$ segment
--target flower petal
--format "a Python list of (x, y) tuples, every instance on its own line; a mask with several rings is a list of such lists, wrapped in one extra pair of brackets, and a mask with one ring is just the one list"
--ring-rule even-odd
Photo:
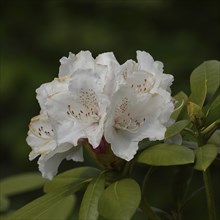
[(70, 152), (66, 158), (68, 160), (72, 160), (78, 162), (82, 162), (84, 161), (83, 152), (83, 148), (80, 144), (79, 146), (73, 148), (71, 152)]
[(74, 147), (70, 144), (63, 144), (65, 145), (61, 145), (53, 151), (46, 155), (42, 155), (39, 159), (38, 162), (39, 166), (39, 170), (41, 171), (43, 177), (51, 180), (57, 173), (60, 163), (66, 158), (68, 160), (73, 159), (71, 160), (79, 161), (83, 161), (82, 148), (81, 146), (77, 147)]
[(76, 58), (75, 54), (74, 54), (70, 52), (69, 53), (68, 59), (67, 57), (62, 57), (60, 60), (61, 66), (60, 64), (59, 71), (59, 77), (62, 77), (70, 75), (73, 73), (73, 68), (74, 68), (73, 64), (76, 59)]
[(164, 125), (159, 122), (159, 120), (154, 120), (153, 122), (149, 124), (150, 123), (144, 123), (141, 127), (139, 131), (138, 139), (139, 141), (145, 138), (149, 138), (149, 140), (154, 141), (159, 140), (163, 140), (165, 136), (166, 128)]
[(32, 150), (32, 151), (29, 155), (29, 159), (32, 160), (38, 156), (38, 155), (45, 154), (55, 149), (57, 145), (56, 144), (55, 137), (53, 129), (51, 125), (51, 122), (45, 114), (41, 114), (31, 119), (31, 121), (29, 127), (28, 136), (26, 140), (29, 146), (31, 146)]
[(52, 96), (59, 93), (65, 92), (68, 90), (68, 86), (69, 80), (68, 78), (55, 78), (52, 82), (46, 83), (41, 85), (36, 91), (37, 95), (37, 99), (39, 103), (42, 110), (45, 111), (47, 110), (45, 105), (48, 99)]
[(86, 70), (77, 70), (71, 78), (70, 84), (69, 85), (69, 89), (73, 94), (78, 93), (75, 95), (79, 95), (81, 89), (91, 89), (95, 91), (96, 92), (103, 92), (104, 85), (102, 79), (97, 73), (90, 69)]
[(59, 70), (59, 77), (70, 76), (74, 75), (75, 71), (81, 69), (94, 69), (94, 59), (89, 51), (82, 51), (75, 55), (70, 52), (68, 58), (66, 57), (61, 58), (60, 61), (61, 64)]
[(84, 123), (79, 123), (81, 124), (71, 121), (63, 121), (63, 123), (62, 124), (58, 124), (55, 128), (55, 130), (57, 134), (57, 143), (58, 145), (66, 143), (72, 144), (75, 146), (77, 146), (79, 139), (83, 138), (87, 138), (86, 137), (84, 130), (87, 128), (88, 124)]
[(137, 141), (133, 141), (131, 136), (129, 136), (129, 133), (125, 131), (121, 130), (117, 130), (112, 127), (111, 124), (110, 125), (106, 125), (104, 135), (107, 142), (111, 144), (111, 148), (114, 154), (119, 157), (128, 161), (129, 161), (133, 158), (136, 153), (138, 149), (138, 143)]
[(154, 59), (153, 58), (150, 54), (144, 51), (137, 51), (137, 59), (140, 71), (141, 70), (143, 70), (147, 72), (155, 75)]
[(120, 71), (120, 66), (114, 55), (115, 54), (108, 52), (110, 53), (103, 53), (96, 57), (96, 63), (98, 64), (106, 67), (105, 76), (105, 82), (104, 93), (109, 96), (112, 96), (113, 94), (117, 89), (118, 84), (117, 75)]

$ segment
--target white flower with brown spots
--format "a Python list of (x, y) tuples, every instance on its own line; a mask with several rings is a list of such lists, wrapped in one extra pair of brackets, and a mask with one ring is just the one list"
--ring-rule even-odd
[(138, 150), (138, 142), (146, 138), (152, 141), (159, 140), (163, 140), (166, 130), (166, 126), (170, 119), (170, 116), (174, 109), (174, 106), (170, 92), (170, 86), (173, 80), (173, 76), (168, 74), (163, 74), (163, 64), (158, 61), (154, 61), (150, 54), (145, 52), (137, 51), (137, 57), (138, 63), (132, 60), (129, 60), (122, 65), (120, 72), (117, 76), (119, 88), (112, 97), (111, 103), (111, 107), (106, 120), (104, 133), (106, 141), (111, 144), (111, 147), (114, 153), (119, 157), (128, 161), (132, 159)]
[(44, 177), (51, 179), (57, 172), (58, 167), (63, 159), (71, 159), (77, 161), (83, 161), (83, 157), (81, 144), (81, 140), (87, 140), (93, 148), (98, 147), (103, 136), (105, 118), (106, 120), (107, 108), (110, 104), (108, 94), (112, 94), (114, 91), (112, 82), (115, 77), (116, 69), (120, 67), (112, 52), (108, 53), (100, 54), (95, 60), (89, 51), (82, 51), (75, 55), (69, 52), (69, 57), (64, 57), (60, 60), (61, 64), (59, 70), (59, 78), (55, 78), (52, 82), (46, 83), (42, 85), (36, 90), (37, 98), (41, 108), (41, 114), (32, 119), (29, 128), (27, 143), (31, 146), (32, 150), (29, 157), (31, 161), (38, 156), (40, 156), (38, 162), (40, 171)]
[(76, 55), (69, 52), (69, 57), (64, 57), (60, 60), (59, 77), (48, 83), (42, 85), (36, 90), (38, 99), (41, 109), (41, 114), (31, 120), (27, 141), (32, 148), (30, 155), (31, 160), (39, 156), (38, 164), (43, 176), (50, 179), (56, 174), (59, 165), (63, 159), (71, 159), (77, 161), (83, 161), (81, 142), (86, 140), (92, 148), (98, 151), (102, 144), (102, 140), (107, 141), (111, 146), (113, 153), (117, 156), (128, 161), (132, 159), (138, 150), (138, 142), (146, 138), (150, 140), (163, 140), (167, 125), (174, 107), (170, 92), (170, 86), (173, 80), (173, 75), (163, 74), (163, 63), (156, 61), (146, 52), (137, 51), (137, 62), (129, 60), (120, 66), (112, 53), (106, 53), (100, 54), (95, 60), (89, 51), (82, 51)]
[(32, 150), (29, 155), (29, 159), (32, 160), (39, 156), (40, 156), (38, 160), (39, 168), (41, 172), (43, 177), (50, 179), (52, 179), (54, 175), (56, 175), (59, 166), (62, 160), (64, 159), (76, 161), (83, 161), (83, 155), (81, 147), (75, 147), (71, 144), (67, 143), (61, 145), (57, 145), (56, 136), (53, 127), (53, 122), (49, 119), (47, 115), (41, 114), (33, 118), (32, 117), (29, 127), (28, 136), (26, 140), (29, 145), (31, 146)]
[(143, 51), (137, 51), (137, 64), (134, 60), (129, 60), (124, 63), (121, 68), (121, 72), (119, 75), (119, 80), (121, 84), (125, 84), (132, 88), (136, 93), (141, 94), (149, 93), (152, 94), (159, 94), (165, 98), (170, 100), (170, 87), (172, 84), (173, 80), (173, 76), (169, 74), (164, 74), (163, 71), (163, 63), (159, 61), (154, 61), (154, 60), (150, 54)]
[(107, 108), (109, 104), (108, 96), (102, 93), (103, 89), (103, 85), (100, 83), (100, 79), (98, 75), (90, 70), (79, 70), (72, 75), (69, 85), (69, 90), (64, 93), (59, 93), (50, 97), (48, 100), (46, 105), (48, 114), (56, 123), (55, 129), (57, 133), (57, 138), (58, 144), (67, 143), (73, 144), (75, 147), (77, 144), (79, 139), (88, 139), (88, 141), (95, 149), (99, 144), (103, 135), (103, 126), (105, 121)]
[(168, 121), (174, 107), (172, 101), (166, 102), (162, 96), (158, 94), (154, 95), (147, 93), (141, 96), (140, 96), (131, 88), (127, 86), (123, 86), (113, 95), (111, 103), (111, 109), (108, 113), (107, 119), (105, 123), (105, 128), (104, 135), (107, 142), (111, 144), (111, 148), (115, 155), (119, 157), (128, 161), (132, 159), (136, 153), (138, 149), (138, 142), (146, 138), (152, 141), (159, 140), (163, 140), (165, 134), (166, 128), (166, 124)]

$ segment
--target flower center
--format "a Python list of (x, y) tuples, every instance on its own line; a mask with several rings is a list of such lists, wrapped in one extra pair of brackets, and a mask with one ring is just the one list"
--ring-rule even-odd
[(31, 123), (30, 126), (30, 131), (37, 137), (39, 137), (45, 139), (49, 139), (53, 138), (54, 134), (54, 131), (50, 125), (49, 126), (48, 120), (45, 119), (45, 124), (44, 121), (39, 121), (44, 118), (41, 118), (37, 116), (38, 117), (33, 118)]
[(135, 75), (127, 79), (127, 81), (131, 88), (135, 90), (136, 93), (145, 93), (149, 92), (152, 88), (155, 82), (155, 81), (154, 77), (150, 74), (146, 72), (138, 72), (133, 74)]
[(118, 130), (127, 130), (133, 133), (136, 133), (137, 131), (145, 121), (145, 118), (141, 119), (133, 119), (133, 118), (128, 116), (129, 114), (128, 112), (128, 115), (122, 115), (121, 117), (115, 118), (114, 125), (114, 127)]
[(141, 125), (145, 122), (145, 118), (136, 118), (138, 117), (134, 116), (133, 111), (129, 110), (128, 105), (128, 98), (126, 97), (122, 99), (120, 105), (119, 103), (115, 111), (114, 125), (114, 126), (116, 129), (117, 130), (128, 130), (131, 132), (136, 132)]

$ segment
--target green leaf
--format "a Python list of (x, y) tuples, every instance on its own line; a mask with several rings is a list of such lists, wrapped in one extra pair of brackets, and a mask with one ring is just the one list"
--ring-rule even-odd
[(178, 165), (192, 163), (194, 162), (194, 152), (190, 149), (184, 146), (177, 145), (163, 144), (158, 144), (160, 145), (155, 145), (144, 150), (139, 156), (137, 161), (141, 163), (143, 163), (156, 166), (165, 166)]
[(99, 215), (98, 210), (98, 202), (100, 197), (104, 191), (105, 181), (105, 179), (103, 173), (101, 173), (98, 177), (94, 178), (92, 182), (88, 185), (87, 189), (83, 197), (79, 213), (79, 220), (83, 220), (87, 219), (92, 220), (97, 220)]
[(208, 141), (209, 144), (213, 144), (216, 145), (220, 150), (220, 130), (216, 130), (213, 135), (212, 135)]
[(37, 220), (37, 219), (42, 220), (42, 219), (49, 220), (51, 219), (56, 220), (65, 220), (69, 217), (73, 210), (76, 202), (76, 198), (73, 194), (62, 199), (56, 203), (50, 206), (46, 212), (39, 214), (35, 217), (33, 218)]
[(196, 149), (195, 151), (196, 161), (195, 165), (195, 169), (203, 171), (207, 171), (206, 170), (211, 164), (213, 162), (217, 155), (217, 149), (216, 145), (211, 144), (207, 144), (203, 146)]
[(78, 167), (80, 168), (75, 168), (71, 170), (69, 170), (58, 175), (51, 181), (47, 181), (44, 186), (44, 191), (46, 192), (50, 192), (62, 187), (71, 183), (77, 183), (85, 181), (91, 179), (96, 176), (100, 173), (100, 170), (97, 169), (92, 167)]
[(217, 96), (220, 96), (220, 86), (215, 93), (211, 98), (212, 99), (207, 99), (206, 104), (203, 108), (204, 109), (202, 109), (206, 117), (207, 116), (208, 116), (211, 106), (217, 104), (218, 106), (219, 99), (218, 101), (219, 97)]
[(220, 117), (219, 119), (215, 121), (205, 128), (202, 129), (201, 133), (206, 140), (209, 140), (211, 136), (212, 136), (214, 132), (220, 128)]
[(139, 185), (132, 179), (123, 179), (112, 184), (105, 190), (101, 197), (99, 201), (98, 208), (100, 215), (108, 219), (115, 220), (129, 220), (133, 216), (137, 209), (139, 205), (141, 198), (141, 191)]
[[(209, 111), (213, 111), (212, 110), (219, 107), (220, 103), (220, 95), (218, 95), (213, 102), (209, 109)], [(209, 112), (208, 113), (209, 115)]]
[(190, 122), (189, 120), (183, 120), (179, 121), (167, 128), (165, 135), (165, 138), (168, 138), (176, 135), (180, 133)]
[(207, 92), (207, 88), (206, 73), (202, 67), (201, 69), (201, 65), (195, 69), (192, 73), (190, 79), (191, 94), (189, 98), (189, 100), (195, 103), (201, 107), (203, 106), (206, 96)]
[(0, 183), (1, 194), (5, 196), (9, 196), (14, 195), (25, 192), (33, 190), (41, 187), (45, 183), (45, 179), (43, 179), (39, 173), (32, 172), (34, 173), (29, 173), (21, 174), (14, 176), (12, 176), (2, 180)]
[(208, 116), (210, 110), (212, 110), (218, 107), (220, 103), (220, 94), (216, 94), (215, 93), (216, 97), (214, 97), (214, 99), (204, 107), (207, 108), (206, 112), (206, 116)]
[[(73, 196), (72, 194), (78, 190), (80, 188), (87, 183), (83, 182), (83, 183), (74, 184), (70, 184), (56, 191), (54, 191), (40, 197), (21, 208), (11, 215), (9, 215), (7, 219), (20, 220), (28, 219), (29, 220), (56, 219), (58, 218), (49, 218), (49, 214), (53, 213), (53, 216), (63, 215), (66, 216), (70, 213), (70, 205), (67, 204), (68, 202), (71, 203), (71, 207), (73, 208), (75, 203), (75, 199), (74, 197), (70, 198), (70, 195)], [(66, 213), (61, 213), (61, 214), (58, 212), (64, 212), (60, 209), (62, 208), (67, 213), (65, 214)], [(44, 217), (48, 215), (48, 218)], [(61, 204), (65, 204), (65, 206), (63, 205)], [(66, 208), (64, 207), (67, 206)]]
[(177, 103), (176, 104), (175, 109), (171, 116), (171, 118), (174, 118), (172, 119), (177, 120), (180, 116), (180, 114), (185, 110), (183, 109), (187, 110), (186, 109), (185, 107), (188, 99), (187, 95), (183, 92), (182, 91), (180, 92), (174, 96), (174, 100), (175, 99)]
[(219, 87), (220, 85), (220, 62), (215, 60), (210, 60), (212, 61), (208, 61), (204, 62), (193, 71), (190, 78), (191, 91), (192, 93), (190, 97), (190, 100), (195, 103), (202, 107), (204, 103), (206, 96), (207, 95), (210, 99)]
[(218, 95), (215, 100), (214, 100), (207, 113), (206, 120), (206, 124), (208, 125), (215, 121), (216, 120), (220, 118), (220, 95)]
[(0, 195), (0, 211), (2, 212), (7, 210), (9, 206), (10, 202), (8, 198), (2, 195)]
[(207, 61), (204, 63), (206, 70), (207, 76), (206, 74), (207, 82), (207, 90), (208, 96), (212, 96), (217, 90), (220, 86), (220, 62), (216, 60), (211, 60), (213, 61)]

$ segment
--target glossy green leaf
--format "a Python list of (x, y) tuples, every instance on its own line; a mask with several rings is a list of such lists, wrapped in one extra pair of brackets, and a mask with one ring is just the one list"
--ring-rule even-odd
[(220, 95), (218, 95), (215, 99), (210, 107), (209, 111), (211, 111), (216, 108), (219, 108), (220, 102)]
[(188, 99), (187, 95), (183, 92), (182, 91), (180, 92), (174, 96), (175, 102), (176, 100), (176, 104), (174, 112), (172, 113), (171, 118), (174, 118), (172, 119), (177, 120), (182, 112), (183, 112), (185, 108), (186, 111), (186, 104)]
[(207, 126), (208, 125), (214, 122), (215, 120), (220, 119), (220, 95), (218, 95), (215, 100), (214, 100), (207, 113), (206, 122)]
[(165, 135), (165, 138), (168, 138), (176, 135), (180, 133), (190, 122), (189, 120), (183, 120), (179, 121), (167, 128)]
[(58, 220), (64, 220), (68, 218), (73, 210), (75, 205), (76, 199), (74, 195), (70, 195), (63, 198), (60, 198), (60, 200), (55, 201), (49, 205), (44, 205), (46, 206), (42, 209), (44, 210), (35, 209), (31, 209), (31, 211), (27, 210), (27, 214), (26, 211), (23, 210), (23, 214), (16, 216), (13, 215), (13, 220), (21, 220), (25, 219), (32, 220), (51, 220), (49, 219)]
[(141, 191), (139, 185), (132, 179), (123, 179), (112, 184), (105, 190), (100, 199), (99, 202), (98, 208), (100, 215), (108, 219), (115, 220), (129, 220), (133, 216), (137, 209), (139, 205), (141, 198)]
[[(87, 183), (79, 183), (77, 184), (70, 184), (62, 188), (44, 195), (31, 202), (20, 209), (18, 210), (7, 218), (9, 220), (9, 219), (18, 220), (22, 220), (26, 219), (31, 220), (53, 219), (58, 219), (49, 217), (50, 214), (53, 214), (53, 216), (63, 215), (67, 216), (70, 212), (74, 206), (75, 202), (75, 198), (74, 197), (70, 198), (74, 192), (76, 192), (81, 186), (83, 184), (85, 185)], [(61, 213), (61, 214), (58, 212), (62, 212), (64, 211), (67, 213)], [(67, 204), (69, 201), (70, 205)], [(63, 211), (61, 209), (62, 207)], [(45, 217), (47, 216), (48, 218)]]
[(39, 215), (33, 218), (33, 219), (40, 220), (45, 219), (51, 220), (49, 219), (58, 220), (65, 220), (69, 217), (73, 210), (76, 203), (76, 199), (75, 195), (71, 195), (62, 199), (48, 208), (44, 213), (38, 214)]
[(218, 149), (218, 153), (220, 154), (220, 130), (216, 130), (213, 135), (212, 135), (208, 141), (208, 144), (212, 144), (216, 145)]
[(207, 82), (207, 94), (208, 96), (212, 96), (217, 90), (220, 86), (220, 61), (215, 60), (211, 60), (204, 63), (206, 70), (207, 76), (206, 74)]
[(0, 183), (1, 194), (7, 196), (15, 195), (21, 193), (36, 189), (42, 187), (45, 182), (45, 181), (37, 171), (37, 173), (33, 172), (34, 173), (29, 173), (21, 174), (13, 176), (3, 179)]
[(194, 152), (190, 149), (186, 147), (178, 145), (162, 144), (158, 144), (160, 145), (155, 145), (144, 150), (139, 156), (137, 161), (141, 163), (158, 166), (163, 166), (178, 165), (192, 163), (194, 162)]
[(203, 106), (206, 96), (207, 95), (210, 99), (212, 96), (220, 86), (220, 62), (215, 60), (210, 60), (212, 61), (208, 61), (204, 62), (193, 71), (190, 78), (191, 91), (192, 93), (190, 97), (190, 100), (200, 106)]
[(207, 91), (207, 85), (206, 76), (206, 72), (203, 67), (202, 69), (201, 66), (201, 65), (195, 69), (192, 73), (190, 79), (191, 94), (189, 98), (189, 100), (195, 103), (201, 107), (203, 106), (206, 97)]
[(97, 220), (99, 215), (98, 210), (98, 202), (100, 197), (104, 191), (105, 183), (104, 173), (103, 175), (102, 172), (100, 175), (93, 179), (91, 183), (88, 185), (87, 189), (84, 194), (80, 209), (79, 214), (79, 220), (83, 220), (87, 219), (92, 220)]
[(80, 168), (75, 168), (71, 170), (69, 170), (58, 175), (51, 181), (47, 181), (44, 186), (44, 191), (46, 192), (50, 192), (62, 187), (71, 183), (77, 183), (82, 182), (89, 179), (91, 180), (93, 177), (97, 176), (100, 172), (101, 171), (97, 169), (92, 167), (78, 167)]
[(207, 144), (203, 146), (196, 149), (195, 151), (196, 161), (195, 165), (195, 169), (204, 171), (209, 167), (216, 157), (217, 155), (217, 149), (216, 145), (211, 144)]
[(213, 96), (209, 99), (207, 99), (205, 104), (207, 104), (203, 107), (203, 111), (205, 115), (206, 116), (207, 116), (209, 112), (212, 107), (213, 104), (215, 106), (216, 103), (218, 106), (219, 101), (220, 91), (220, 87), (219, 87)]

